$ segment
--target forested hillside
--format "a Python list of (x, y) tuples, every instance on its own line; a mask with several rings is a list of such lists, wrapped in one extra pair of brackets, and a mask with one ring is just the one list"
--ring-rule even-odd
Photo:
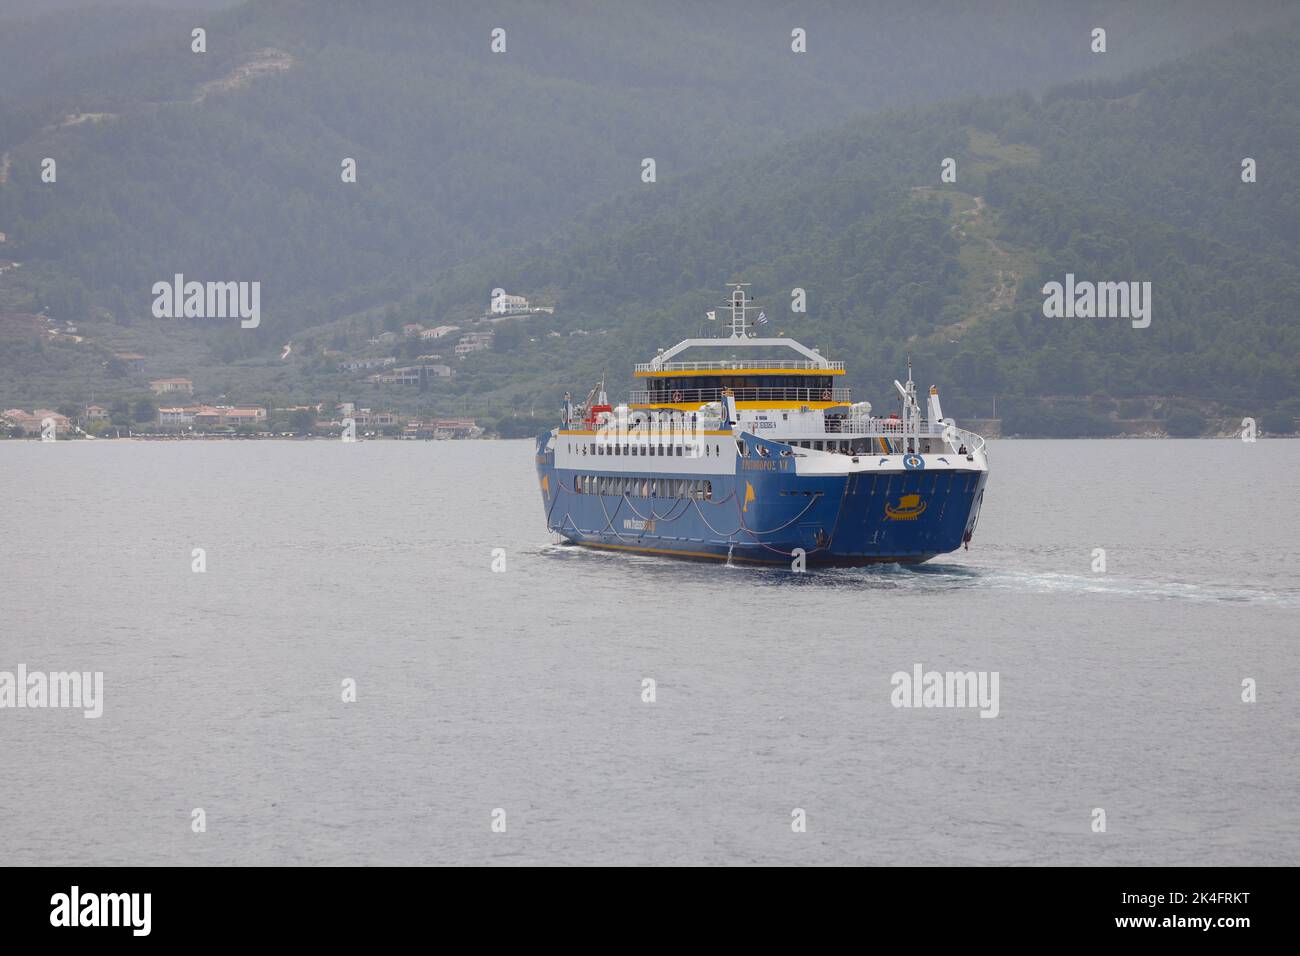
[[(267, 0), (228, 9), (107, 22), (97, 51), (82, 20), (64, 27), (75, 55), (23, 56), (0, 99), (0, 312), (40, 312), (80, 327), (81, 342), (0, 336), (0, 404), (78, 401), (137, 389), (108, 361), (119, 348), (147, 355), (151, 372), (191, 375), (206, 392), (285, 401), (356, 396), (371, 387), (325, 353), (363, 353), (375, 332), (408, 322), (461, 324), (480, 314), (494, 286), (526, 293), (556, 313), (499, 325), (495, 349), (457, 362), (457, 375), (424, 391), (384, 394), (382, 401), (465, 411), (540, 405), (605, 373), (616, 385), (632, 363), (698, 330), (728, 279), (745, 278), (779, 331), (843, 357), (864, 397), (880, 401), (908, 352), (956, 413), (1004, 416), (1010, 430), (1103, 434), (1115, 417), (1248, 412), (1284, 419), (1297, 384), (1297, 189), (1284, 170), (1299, 146), (1297, 28), (1287, 4), (1042, 3), (811, 4), (793, 15), (755, 3), (566, 4), (563, 18), (536, 4), (385, 4), (382, 17), (356, 3)], [(264, 320), (257, 330), (151, 318), (151, 284), (181, 271), (189, 278), (261, 281)], [(1041, 286), (1070, 272), (1099, 281), (1151, 281), (1153, 324), (1043, 318)], [(189, 20), (206, 26), (208, 53), (190, 52)], [(807, 289), (808, 314), (790, 313), (790, 289)], [(1107, 53), (1089, 51), (1090, 29), (1107, 27)], [(792, 26), (807, 29), (808, 53), (790, 52)], [(493, 27), (508, 28), (507, 53), (489, 51)], [(41, 182), (41, 159), (58, 157), (58, 182)], [(357, 159), (357, 183), (340, 181), (341, 158)], [(1259, 182), (1241, 182), (1241, 160), (1256, 159)], [(941, 160), (956, 159), (957, 182), (940, 181)], [(641, 182), (643, 157), (656, 159), (657, 181)], [(1175, 63), (1142, 67), (1214, 43)], [(22, 32), (0, 34), (2, 55)], [(1234, 26), (1258, 30), (1224, 42)]]
[[(967, 414), (991, 414), (994, 395), (1015, 430), (1033, 431), (1032, 417), (1058, 418), (1063, 431), (1097, 432), (1118, 400), (1157, 396), (1178, 399), (1163, 410), (1205, 402), (1280, 422), (1293, 415), (1300, 384), (1300, 191), (1286, 170), (1300, 148), (1300, 29), (1242, 39), (1118, 82), (1061, 86), (1045, 96), (974, 100), (864, 122), (674, 186), (625, 197), (590, 215), (573, 239), (439, 286), (450, 301), (477, 293), (486, 277), (508, 271), (514, 287), (562, 289), (562, 311), (580, 325), (604, 324), (620, 330), (591, 353), (584, 373), (624, 373), (626, 349), (642, 357), (696, 330), (697, 317), (719, 300), (721, 277), (751, 280), (779, 330), (850, 360), (853, 381), (888, 399), (887, 385), (910, 352), (929, 380), (944, 380), (950, 406)], [(1141, 330), (1122, 320), (1044, 318), (1042, 285), (1069, 272), (1096, 281), (1150, 281), (1153, 288), (1152, 323)], [(496, 358), (517, 374), (564, 361)], [(789, 289), (808, 289), (809, 315), (791, 315)], [(941, 158), (957, 159), (957, 183), (939, 183)], [(1257, 163), (1259, 181), (1243, 183), (1241, 162), (1247, 156)], [(1015, 293), (990, 309), (1009, 273), (1015, 277)], [(1054, 411), (1034, 399), (1065, 398)], [(485, 385), (497, 370), (482, 368)]]
[[(178, 270), (197, 276), (260, 279), (275, 310), (275, 338), (295, 325), (344, 314), (425, 274), (542, 233), (557, 234), (572, 215), (639, 182), (643, 157), (654, 157), (660, 184), (678, 183), (687, 171), (762, 152), (789, 137), (902, 104), (1053, 83), (1071, 75), (1115, 75), (1165, 53), (1192, 48), (1211, 31), (1275, 17), (1283, 5), (1263, 2), (1230, 16), (1166, 1), (1132, 11), (1117, 3), (1064, 4), (1048, 16), (1037, 1), (801, 4), (797, 24), (781, 9), (734, 0), (708, 5), (672, 0), (650, 4), (389, 2), (374, 8), (353, 3), (266, 0), (195, 16), (208, 31), (207, 53), (193, 54), (182, 14), (168, 13), (130, 50), (118, 49), (120, 32), (108, 32), (103, 53), (59, 62), (51, 75), (18, 83), (0, 114), (0, 147), (10, 170), (0, 191), (0, 222), (11, 258), (53, 265), (70, 288), (48, 289), (48, 303), (76, 317), (93, 303), (129, 320), (147, 314), (149, 284)], [(1109, 24), (1111, 49), (1103, 58), (1088, 52), (1088, 28), (1098, 17)], [(40, 181), (40, 160), (49, 155), (60, 163), (57, 187)], [(808, 31), (809, 53), (792, 54), (790, 32), (796, 25)], [(343, 157), (356, 158), (359, 181), (346, 187), (339, 175)], [(490, 53), (490, 30), (508, 26), (506, 53)], [(86, 13), (68, 14), (83, 50)], [(223, 84), (253, 66), (250, 80)]]

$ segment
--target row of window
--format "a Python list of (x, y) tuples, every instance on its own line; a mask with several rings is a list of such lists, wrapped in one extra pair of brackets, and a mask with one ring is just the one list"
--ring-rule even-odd
[(704, 390), (728, 388), (773, 388), (824, 389), (833, 386), (832, 376), (788, 375), (751, 375), (739, 374), (734, 376), (724, 375), (686, 375), (652, 379), (647, 383), (652, 391), (672, 393), (677, 390)]
[[(884, 454), (893, 454), (917, 452), (917, 440), (913, 438), (904, 439), (900, 438), (867, 438), (859, 437), (854, 439), (789, 441), (791, 445), (812, 450), (821, 450), (848, 455), (865, 455), (874, 454), (878, 451)], [(927, 452), (928, 446), (924, 445), (919, 451)]]
[(875, 444), (872, 439), (864, 438), (853, 439), (793, 441), (789, 443), (795, 446), (807, 448), (811, 450), (821, 450), (846, 454), (872, 454), (879, 446)]
[(676, 443), (667, 445), (634, 443), (615, 444), (597, 443), (570, 443), (566, 444), (570, 453), (576, 452), (583, 455), (604, 456), (654, 456), (699, 457), (698, 448), (702, 445), (705, 456), (720, 456), (720, 445), (715, 443)]
[(574, 477), (575, 493), (620, 496), (626, 495), (649, 498), (670, 498), (679, 499), (690, 498), (707, 501), (712, 499), (712, 482), (706, 480), (665, 478), (580, 475)]

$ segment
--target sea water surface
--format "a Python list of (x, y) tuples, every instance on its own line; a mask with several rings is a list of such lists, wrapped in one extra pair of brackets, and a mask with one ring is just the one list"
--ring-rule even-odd
[[(588, 551), (558, 545), (546, 531), (530, 442), (0, 442), (0, 671), (103, 671), (104, 714), (96, 720), (70, 710), (0, 709), (0, 843), (5, 864), (463, 864), (467, 863), (898, 864), (1295, 864), (1300, 861), (1300, 555), (1300, 441), (994, 441), (990, 484), (972, 548), (912, 569), (894, 566), (804, 573)], [(999, 712), (892, 707), (891, 674), (924, 669), (999, 672)], [(1257, 702), (1242, 702), (1244, 680), (1257, 682)], [(205, 550), (206, 572), (192, 571), (194, 548)], [(806, 812), (806, 833), (791, 829), (795, 808)], [(342, 701), (344, 680), (355, 680), (356, 702)], [(1106, 571), (1093, 572), (1095, 548), (1105, 549)], [(505, 572), (491, 570), (496, 548), (504, 549)]]

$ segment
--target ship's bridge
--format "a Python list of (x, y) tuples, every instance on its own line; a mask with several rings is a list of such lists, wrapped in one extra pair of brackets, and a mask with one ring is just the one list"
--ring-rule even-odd
[(657, 355), (653, 361), (635, 366), (634, 374), (646, 386), (629, 394), (631, 408), (693, 411), (707, 403), (720, 402), (725, 394), (733, 395), (738, 409), (828, 408), (851, 403), (850, 388), (837, 386), (845, 372), (843, 363), (827, 360), (817, 351), (786, 337), (766, 338), (752, 336), (748, 313), (755, 308), (744, 292), (744, 283), (732, 283), (733, 291), (727, 304), (731, 312), (730, 337), (688, 339)]
[[(728, 390), (735, 398), (738, 408), (765, 409), (808, 406), (823, 409), (851, 402), (850, 388), (837, 386), (844, 374), (843, 364), (814, 360), (749, 359), (729, 358), (712, 361), (653, 362), (636, 366), (635, 374), (646, 386), (631, 393), (629, 397), (632, 408), (673, 408), (686, 411), (694, 410), (707, 403), (720, 401)], [(795, 344), (785, 339), (748, 339), (747, 344), (772, 343)], [(731, 344), (728, 340), (695, 340), (696, 346), (701, 342)]]

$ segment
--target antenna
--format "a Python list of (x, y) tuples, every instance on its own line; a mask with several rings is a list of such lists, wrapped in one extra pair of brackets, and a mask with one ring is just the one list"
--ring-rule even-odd
[(726, 283), (733, 290), (730, 295), (728, 304), (731, 312), (731, 338), (747, 338), (749, 325), (746, 313), (753, 307), (752, 299), (748, 299), (744, 290), (750, 283), (738, 283)]

